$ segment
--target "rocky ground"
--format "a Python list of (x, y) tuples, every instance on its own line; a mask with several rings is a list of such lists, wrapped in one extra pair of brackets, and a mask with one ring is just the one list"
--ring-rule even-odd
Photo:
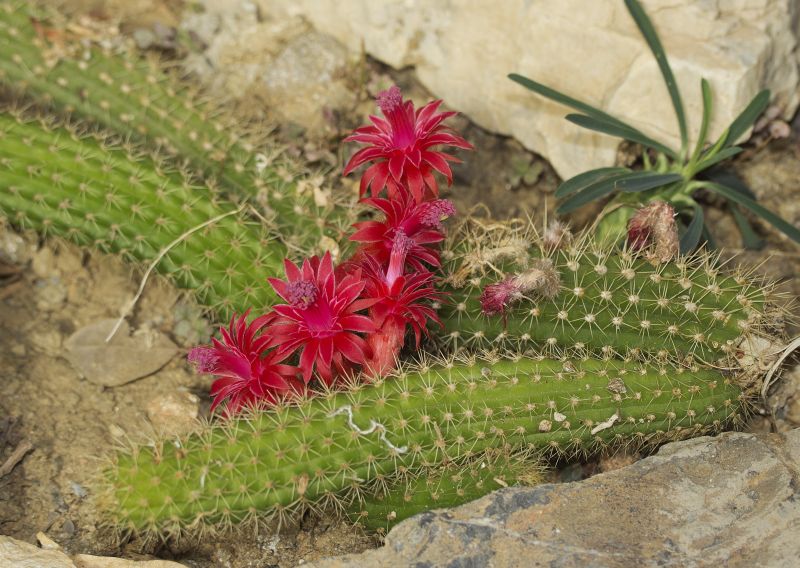
[[(42, 239), (2, 226), (0, 238), (0, 533), (33, 544), (41, 531), (61, 545), (66, 552), (175, 559), (189, 566), (291, 566), (325, 557), (373, 549), (379, 542), (346, 524), (310, 517), (281, 536), (237, 534), (196, 543), (171, 543), (142, 549), (141, 542), (118, 543), (112, 529), (100, 526), (93, 504), (93, 480), (109, 452), (128, 438), (147, 431), (178, 432), (190, 427), (196, 417), (208, 415), (208, 379), (193, 375), (185, 361), (186, 349), (207, 339), (213, 328), (176, 291), (157, 279), (150, 282), (130, 321), (114, 339), (113, 374), (96, 372), (110, 364), (96, 344), (137, 290), (140, 273), (111, 257), (84, 251), (55, 239)], [(242, 120), (270, 119), (289, 153), (319, 169), (327, 184), (342, 191), (350, 187), (338, 177), (344, 159), (339, 140), (373, 111), (371, 96), (394, 81), (420, 102), (430, 98), (410, 71), (394, 72), (366, 58), (354, 61), (302, 22), (292, 22), (261, 41), (261, 54), (279, 63), (271, 68), (272, 79), (246, 95), (251, 110)], [(530, 215), (539, 223), (552, 209), (557, 177), (547, 163), (512, 140), (487, 133), (462, 117), (454, 126), (479, 149), (459, 168), (451, 195), (462, 212), (480, 204), (496, 217)], [(754, 453), (742, 455), (742, 468), (753, 466), (755, 482), (766, 484), (772, 474), (798, 482), (796, 433), (785, 443), (795, 457), (783, 459), (777, 438), (741, 438), (731, 435), (720, 441), (682, 442), (679, 448), (593, 483), (586, 491), (602, 491), (605, 483), (625, 484), (642, 475), (675, 476), (678, 458), (709, 468), (710, 456), (729, 452), (732, 444), (743, 444)], [(156, 1), (124, 2), (75, 0), (65, 6), (79, 14), (122, 19), (121, 29), (149, 49), (171, 50), (172, 27), (192, 34), (201, 51), (213, 45), (220, 28), (199, 16), (180, 21), (180, 3)], [(797, 181), (800, 177), (800, 135), (794, 129), (788, 138), (753, 146), (734, 166), (766, 205), (794, 223), (800, 221)], [(414, 539), (433, 539), (433, 533), (455, 527), (482, 540), (502, 528), (508, 534), (507, 517), (490, 517), (490, 501), (499, 499), (515, 510), (537, 507), (542, 495), (555, 500), (583, 489), (549, 486), (540, 489), (512, 491), (453, 513), (433, 515), (431, 528), (421, 528), (423, 518), (390, 537), (391, 549), (369, 558), (386, 564), (406, 555), (399, 543)], [(798, 248), (764, 226), (758, 227), (767, 244), (763, 251), (743, 251), (729, 215), (710, 200), (706, 211), (723, 251), (781, 281), (788, 296), (800, 295)], [(776, 420), (755, 416), (750, 425), (751, 432), (787, 431), (800, 426), (800, 371), (789, 371), (769, 401)], [(783, 506), (788, 498), (783, 485), (762, 499), (769, 487), (747, 487), (758, 495), (740, 503), (730, 496), (730, 505), (755, 518), (764, 505)], [(199, 81), (213, 74), (210, 89), (230, 89), (247, 67), (227, 65), (228, 76), (216, 68), (203, 69), (190, 54), (181, 53)], [(580, 479), (599, 469), (595, 462), (560, 473), (563, 480)], [(539, 536), (528, 533), (518, 538), (521, 554), (536, 554)], [(644, 511), (674, 503), (667, 491), (637, 505)], [(546, 530), (565, 531), (561, 546), (574, 546), (570, 525), (551, 522)], [(312, 84), (327, 73), (333, 97), (324, 100)], [(677, 532), (674, 561), (688, 550)], [(799, 528), (796, 514), (783, 519), (787, 531)], [(576, 226), (593, 217), (590, 210), (571, 219)], [(289, 93), (284, 90), (292, 83), (312, 86)], [(589, 543), (581, 548), (587, 554), (600, 549)], [(637, 561), (658, 561), (654, 556), (636, 556)], [(488, 519), (484, 524), (461, 521), (472, 518)], [(240, 46), (252, 57), (253, 44)], [(666, 534), (679, 529), (661, 524)], [(320, 49), (331, 56), (321, 62)]]

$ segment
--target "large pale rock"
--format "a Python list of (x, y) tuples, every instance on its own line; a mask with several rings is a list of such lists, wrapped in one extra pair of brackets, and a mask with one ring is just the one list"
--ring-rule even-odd
[[(585, 132), (562, 119), (568, 110), (533, 95), (505, 78), (509, 72), (518, 72), (601, 107), (629, 121), (650, 134), (677, 145), (677, 124), (657, 66), (621, 0), (454, 0), (433, 2), (428, 0), (257, 0), (262, 12), (280, 21), (282, 16), (303, 16), (321, 31), (334, 36), (355, 53), (361, 49), (394, 67), (415, 66), (420, 79), (434, 94), (487, 129), (512, 136), (550, 160), (560, 175), (567, 178), (588, 168), (613, 164), (617, 140)], [(787, 118), (798, 105), (798, 35), (800, 4), (795, 0), (646, 0), (642, 2), (661, 35), (683, 94), (693, 133), (700, 127), (700, 77), (708, 78), (714, 90), (714, 117), (711, 134), (717, 136), (760, 89), (769, 86)]]
[(56, 549), (42, 549), (34, 545), (5, 536), (0, 536), (0, 566), (19, 568), (76, 568), (74, 564), (66, 554)]
[(423, 513), (400, 524), (388, 534), (384, 548), (359, 554), (313, 563), (316, 568), (358, 568), (458, 566), (526, 567), (557, 566), (561, 568), (596, 567), (661, 566), (795, 567), (800, 556), (800, 496), (800, 428), (781, 436), (730, 433), (714, 438), (705, 437), (666, 445), (656, 455), (619, 470), (596, 476), (582, 482), (501, 490), (460, 508)]

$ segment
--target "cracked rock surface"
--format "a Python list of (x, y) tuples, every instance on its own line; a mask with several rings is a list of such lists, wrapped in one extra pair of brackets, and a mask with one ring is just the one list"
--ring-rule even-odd
[[(674, 145), (679, 142), (675, 117), (657, 65), (620, 0), (509, 0), (502, 2), (478, 2), (471, 0), (440, 2), (377, 0), (256, 0), (261, 12), (282, 19), (301, 15), (319, 31), (337, 38), (353, 53), (364, 51), (395, 68), (414, 67), (421, 82), (435, 95), (489, 131), (510, 135), (549, 160), (562, 178), (613, 163), (618, 140), (583, 131), (562, 119), (569, 110), (531, 94), (505, 77), (514, 71), (599, 106), (655, 137)], [(701, 109), (700, 78), (708, 79), (714, 91), (714, 116), (711, 126), (711, 138), (718, 136), (761, 88), (770, 88), (784, 118), (791, 116), (798, 105), (798, 32), (800, 4), (793, 0), (727, 0), (723, 2), (687, 0), (647, 0), (642, 2), (660, 35), (682, 91), (691, 133), (699, 130)]]
[(705, 437), (668, 444), (655, 455), (630, 466), (577, 483), (503, 489), (462, 507), (425, 513), (403, 522), (388, 534), (385, 546), (365, 553), (324, 560), (313, 564), (314, 568), (397, 567), (557, 566), (561, 568), (652, 566), (746, 566), (795, 567), (800, 552), (800, 428), (781, 435), (725, 434), (715, 438)]

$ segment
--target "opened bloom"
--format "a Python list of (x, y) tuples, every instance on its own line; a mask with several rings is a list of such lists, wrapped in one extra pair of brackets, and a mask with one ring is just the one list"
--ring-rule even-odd
[(274, 351), (266, 352), (269, 337), (262, 332), (273, 316), (269, 315), (256, 318), (249, 325), (246, 321), (248, 313), (231, 319), (228, 329), (221, 328), (220, 333), (222, 340), (212, 339), (212, 346), (203, 346), (192, 349), (188, 356), (189, 361), (196, 365), (198, 372), (217, 376), (211, 387), (210, 395), (214, 398), (211, 410), (227, 399), (226, 409), (229, 414), (234, 414), (246, 406), (253, 406), (261, 402), (274, 403), (281, 397), (297, 391), (299, 384), (295, 377), (300, 370), (296, 367), (280, 363), (288, 356)]
[(369, 347), (359, 333), (373, 333), (377, 329), (368, 317), (356, 313), (369, 307), (374, 301), (359, 299), (365, 285), (358, 273), (345, 275), (337, 279), (330, 254), (326, 253), (322, 260), (315, 256), (304, 261), (301, 268), (285, 260), (286, 281), (275, 278), (268, 279), (276, 293), (288, 303), (274, 306), (276, 317), (270, 328), (271, 346), (275, 346), (282, 355), (287, 355), (300, 351), (299, 364), (305, 383), (309, 382), (315, 370), (320, 378), (329, 385), (333, 382), (335, 373), (348, 369), (348, 362), (362, 365), (369, 353)]
[(368, 145), (356, 152), (345, 167), (344, 176), (366, 163), (373, 163), (362, 176), (360, 190), (362, 197), (371, 191), (372, 196), (376, 198), (385, 187), (390, 198), (402, 195), (406, 190), (410, 191), (416, 202), (420, 203), (431, 197), (438, 197), (439, 191), (433, 171), (438, 172), (446, 177), (449, 186), (452, 182), (452, 173), (448, 162), (461, 162), (452, 155), (432, 149), (437, 146), (449, 146), (468, 150), (474, 148), (466, 140), (450, 132), (442, 122), (457, 113), (453, 112), (437, 112), (442, 100), (435, 100), (415, 111), (412, 101), (404, 101), (399, 87), (394, 86), (378, 95), (377, 102), (385, 118), (370, 116), (371, 125), (358, 128), (346, 140)]
[(373, 198), (364, 200), (365, 203), (384, 213), (384, 219), (360, 222), (353, 225), (356, 229), (350, 240), (362, 243), (358, 254), (370, 257), (385, 267), (388, 263), (393, 249), (395, 236), (401, 232), (411, 241), (406, 257), (407, 264), (417, 271), (426, 270), (425, 264), (436, 267), (440, 264), (438, 251), (435, 245), (444, 239), (443, 220), (455, 214), (455, 208), (449, 200), (435, 200), (418, 204), (409, 198), (389, 199)]
[(417, 348), (423, 335), (427, 333), (428, 320), (442, 324), (430, 302), (441, 300), (441, 296), (434, 288), (434, 275), (426, 270), (404, 275), (406, 258), (414, 243), (402, 231), (398, 231), (395, 236), (388, 266), (386, 270), (372, 259), (367, 259), (364, 265), (364, 276), (366, 287), (363, 295), (373, 302), (369, 312), (379, 331), (370, 335), (368, 340), (373, 356), (366, 362), (365, 367), (368, 373), (382, 375), (394, 368), (399, 353), (403, 346), (407, 326), (413, 330)]

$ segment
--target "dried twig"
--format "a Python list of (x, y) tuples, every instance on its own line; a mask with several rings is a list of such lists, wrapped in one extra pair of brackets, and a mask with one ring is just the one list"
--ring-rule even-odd
[(0, 478), (4, 477), (9, 474), (24, 457), (28, 452), (34, 449), (33, 445), (29, 440), (24, 440), (20, 442), (12, 453), (0, 467)]

